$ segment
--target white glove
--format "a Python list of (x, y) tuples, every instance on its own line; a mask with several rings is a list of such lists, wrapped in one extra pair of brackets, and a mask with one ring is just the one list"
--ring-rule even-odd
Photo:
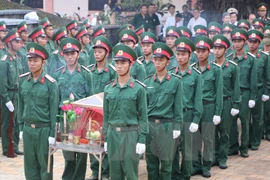
[(173, 130), (173, 139), (175, 139), (179, 137), (181, 133), (179, 129), (179, 131), (177, 130)]
[(49, 145), (54, 145), (55, 143), (55, 138), (53, 137), (49, 137), (48, 139)]
[(107, 152), (107, 142), (104, 142), (104, 150), (106, 154)]
[(146, 151), (146, 147), (145, 144), (139, 143), (137, 143), (136, 146), (136, 154), (142, 154)]
[(237, 116), (235, 115), (239, 114), (239, 110), (234, 108), (231, 109), (231, 115), (233, 116)]
[(23, 138), (23, 131), (20, 131), (19, 136), (20, 140), (24, 139)]
[(255, 105), (255, 101), (253, 100), (249, 100), (249, 102), (248, 103), (250, 104), (248, 104), (249, 108), (253, 108)]
[(214, 115), (213, 119), (213, 123), (216, 125), (218, 125), (220, 123), (221, 119), (221, 117), (220, 116)]
[(13, 112), (14, 111), (14, 107), (12, 102), (10, 101), (6, 103), (6, 107), (8, 108), (10, 112)]
[(198, 124), (192, 122), (190, 125), (189, 130), (189, 131), (193, 133), (197, 131), (199, 126), (198, 125)]
[(269, 96), (268, 95), (264, 95), (263, 93), (262, 98), (263, 103), (264, 102), (268, 100), (269, 100)]

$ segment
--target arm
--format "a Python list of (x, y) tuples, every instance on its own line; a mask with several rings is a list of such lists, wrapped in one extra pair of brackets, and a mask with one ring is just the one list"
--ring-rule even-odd
[(233, 97), (233, 108), (238, 109), (239, 111), (241, 100), (240, 84), (239, 68), (236, 66), (234, 66), (234, 71), (232, 79), (233, 78), (234, 85), (233, 90), (234, 88)]
[(258, 90), (257, 83), (257, 67), (255, 58), (251, 57), (250, 56), (251, 62), (251, 64), (252, 68), (251, 66), (250, 81), (250, 90), (251, 92), (249, 101), (250, 100), (255, 100), (257, 97)]
[(191, 122), (198, 124), (199, 124), (202, 114), (203, 110), (202, 95), (202, 79), (201, 75), (197, 75), (196, 81), (195, 84), (195, 89), (196, 87), (195, 92), (194, 102), (193, 121)]
[(8, 84), (7, 80), (8, 82), (7, 67), (7, 63), (2, 61), (1, 63), (0, 61), (0, 76), (2, 80), (1, 79), (0, 88), (0, 94), (4, 103), (6, 104), (7, 102), (11, 101), (9, 97), (7, 89)]
[(87, 97), (92, 95), (96, 93), (94, 91), (93, 80), (92, 73), (90, 72), (84, 72), (86, 73), (85, 77), (86, 75), (85, 79), (86, 83), (86, 90), (87, 94), (86, 95)]
[(22, 79), (20, 79), (18, 94), (18, 105), (17, 114), (18, 120), (20, 131), (23, 131), (24, 125), (24, 120), (22, 119), (24, 108), (23, 96), (21, 94), (21, 86), (23, 83)]
[(266, 61), (265, 64), (264, 70), (265, 76), (264, 89), (264, 93), (265, 95), (269, 95), (270, 87), (270, 71), (269, 73), (270, 67), (270, 56), (269, 54), (265, 60)]
[(176, 91), (173, 105), (174, 115), (174, 126), (173, 130), (177, 130), (178, 131), (182, 129), (183, 119), (183, 94), (182, 81), (183, 80), (179, 79), (176, 86)]
[(104, 95), (103, 104), (103, 126), (104, 138), (104, 142), (107, 142), (107, 135), (108, 123), (109, 115), (109, 111), (108, 104), (109, 106), (107, 99), (106, 100), (107, 92), (106, 94), (107, 87), (105, 87)]
[(142, 82), (143, 82), (145, 77), (146, 77), (146, 72), (143, 64), (138, 64), (136, 68), (137, 68), (137, 71), (136, 76), (137, 80), (141, 81)]
[(50, 90), (49, 95), (49, 106), (51, 126), (50, 133), (50, 137), (54, 137), (55, 135), (55, 124), (57, 121), (58, 108), (59, 102), (59, 92), (57, 83), (56, 81), (52, 83), (51, 82), (49, 89)]
[(140, 88), (138, 92), (137, 101), (137, 109), (139, 116), (138, 114), (139, 128), (139, 132), (138, 143), (146, 144), (146, 137), (149, 131), (148, 122), (147, 106), (146, 91), (145, 89), (141, 88)]
[(223, 107), (223, 82), (222, 69), (217, 67), (215, 71), (216, 71), (215, 76), (216, 76), (215, 83), (216, 96), (215, 109), (215, 115), (220, 116), (221, 116), (222, 111)]

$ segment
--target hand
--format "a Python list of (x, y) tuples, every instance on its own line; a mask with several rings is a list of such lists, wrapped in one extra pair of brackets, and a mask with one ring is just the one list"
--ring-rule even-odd
[(24, 139), (23, 138), (23, 131), (20, 131), (19, 136), (20, 140)]
[(12, 102), (10, 101), (6, 103), (6, 107), (8, 108), (10, 112), (13, 112), (14, 111), (14, 107)]
[(49, 145), (54, 145), (55, 143), (55, 138), (53, 137), (49, 137), (48, 139)]
[(106, 154), (107, 152), (107, 142), (104, 142), (104, 150)]
[(255, 105), (255, 101), (253, 100), (249, 100), (249, 102), (248, 103), (250, 104), (248, 104), (249, 108), (253, 108)]
[(220, 116), (214, 115), (213, 119), (213, 123), (216, 125), (218, 125), (219, 124), (221, 120)]
[(136, 146), (136, 154), (142, 154), (146, 151), (146, 147), (145, 144), (139, 143), (137, 143)]
[(173, 139), (175, 139), (179, 137), (181, 133), (179, 129), (179, 131), (177, 130), (173, 130)]
[(262, 98), (263, 103), (264, 102), (268, 100), (269, 100), (269, 96), (268, 95), (264, 95), (263, 93)]
[(189, 131), (193, 133), (197, 131), (199, 126), (198, 125), (198, 124), (192, 122), (190, 125), (189, 130)]
[(231, 115), (233, 116), (237, 116), (235, 115), (239, 114), (239, 110), (234, 108), (231, 109)]

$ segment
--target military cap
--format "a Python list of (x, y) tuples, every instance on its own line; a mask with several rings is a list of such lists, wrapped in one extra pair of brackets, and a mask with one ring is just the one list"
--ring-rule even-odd
[(74, 29), (78, 30), (79, 28), (78, 24), (76, 20), (73, 20), (69, 22), (66, 26), (67, 31), (71, 31), (69, 30)]
[(213, 37), (212, 42), (213, 40), (213, 44), (214, 48), (216, 46), (224, 46), (226, 49), (230, 47), (230, 42), (225, 36), (221, 35), (217, 35)]
[(270, 26), (265, 26), (263, 29), (263, 33), (266, 34), (270, 34)]
[(130, 24), (126, 24), (122, 26), (121, 26), (119, 30), (117, 32), (118, 35), (122, 30), (130, 30)]
[(113, 53), (114, 51), (115, 56), (113, 60), (115, 61), (122, 60), (128, 60), (132, 63), (134, 63), (134, 62), (137, 58), (137, 56), (133, 49), (132, 49), (129, 47), (125, 45), (121, 44), (118, 45), (116, 45), (113, 49)]
[(165, 44), (161, 42), (155, 42), (157, 43), (153, 44), (152, 48), (153, 56), (156, 57), (166, 57), (169, 61), (170, 59), (174, 54), (172, 50), (171, 49), (170, 47)]
[(139, 36), (144, 32), (145, 32), (144, 26), (142, 24), (140, 27), (135, 30), (135, 33)]
[(221, 31), (221, 25), (219, 23), (215, 22), (210, 22), (208, 25), (208, 32), (216, 32), (220, 33)]
[(56, 31), (58, 32), (55, 32), (52, 38), (54, 41), (57, 41), (64, 37), (67, 37), (67, 34), (66, 27), (61, 27), (61, 28)]
[(231, 33), (235, 27), (234, 25), (227, 23), (226, 23), (222, 25), (222, 32), (227, 32)]
[(60, 43), (60, 46), (63, 52), (64, 53), (76, 51), (79, 52), (81, 49), (81, 45), (79, 41), (73, 38), (67, 38), (63, 39)]
[(269, 6), (265, 3), (259, 3), (257, 6), (257, 10), (260, 11), (267, 11), (268, 7)]
[(27, 55), (28, 59), (30, 57), (34, 57), (39, 56), (43, 58), (43, 60), (48, 59), (49, 55), (49, 54), (45, 48), (38, 44), (33, 42), (29, 42), (27, 45), (27, 53), (28, 51)]
[(20, 33), (24, 31), (28, 31), (26, 23), (26, 21), (22, 21), (17, 27), (18, 31), (18, 33)]
[(242, 29), (240, 28), (235, 28), (231, 33), (232, 40), (237, 39), (247, 40), (248, 36), (248, 33)]
[(173, 26), (168, 26), (166, 30), (166, 37), (171, 36), (175, 36), (173, 37), (179, 38), (181, 36), (181, 32), (177, 27)]
[(88, 20), (87, 18), (82, 24), (83, 25), (85, 25), (86, 29), (91, 28), (89, 27), (93, 27), (92, 26)]
[(208, 38), (210, 37), (204, 36), (198, 36), (197, 38), (196, 36), (194, 43), (196, 48), (203, 49), (208, 49), (208, 50), (212, 49), (213, 45), (212, 41)]
[(261, 19), (257, 18), (252, 21), (253, 25), (254, 28), (259, 27), (264, 28), (265, 26), (265, 21)]
[(192, 36), (192, 32), (186, 27), (182, 26), (179, 26), (178, 28), (180, 31), (182, 35), (183, 36), (189, 38)]
[(237, 24), (237, 27), (240, 28), (246, 28), (248, 31), (250, 29), (250, 25), (249, 21), (248, 21), (244, 19), (240, 20), (239, 20)]
[(188, 51), (191, 53), (195, 50), (195, 46), (193, 42), (189, 39), (185, 37), (182, 37), (178, 38), (175, 42), (176, 50), (179, 51), (183, 50)]
[(87, 31), (85, 26), (82, 26), (78, 31), (76, 35), (75, 34), (75, 38), (79, 40), (80, 38), (86, 35), (89, 35), (88, 31)]
[(145, 32), (141, 34), (141, 43), (154, 43), (158, 41), (155, 34), (154, 34), (150, 32)]
[(248, 33), (248, 40), (257, 40), (261, 42), (263, 38), (263, 34), (257, 30), (250, 30)]
[(21, 39), (17, 31), (17, 28), (13, 28), (3, 39), (4, 42), (7, 43), (13, 40), (21, 40)]
[(41, 24), (43, 28), (45, 28), (49, 26), (53, 26), (50, 22), (46, 16), (45, 18), (40, 21), (40, 26)]
[(227, 11), (228, 13), (233, 14), (234, 13), (238, 15), (238, 10), (234, 8), (229, 8)]
[(106, 37), (102, 36), (99, 36), (95, 38), (93, 42), (94, 44), (93, 48), (97, 48), (98, 47), (106, 49), (109, 54), (112, 50), (112, 46), (111, 43)]
[(196, 25), (194, 28), (195, 33), (196, 37), (198, 35), (202, 35), (207, 36), (208, 35), (208, 31), (207, 27), (200, 25)]
[(119, 37), (120, 38), (120, 42), (131, 41), (133, 41), (136, 45), (138, 42), (138, 38), (136, 34), (134, 34), (136, 33), (130, 30), (124, 30), (120, 32)]
[(5, 32), (9, 30), (6, 28), (6, 24), (5, 21), (0, 21), (0, 31), (5, 31)]
[(103, 25), (98, 26), (95, 30), (94, 28), (93, 34), (93, 37), (96, 38), (97, 36), (104, 35), (106, 34), (105, 29)]
[(31, 38), (33, 40), (37, 38), (38, 37), (46, 37), (45, 33), (41, 25), (39, 26), (35, 29), (33, 31), (29, 36), (29, 38)]

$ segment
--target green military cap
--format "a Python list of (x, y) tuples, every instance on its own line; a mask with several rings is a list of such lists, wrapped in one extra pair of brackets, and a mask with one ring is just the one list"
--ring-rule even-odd
[(219, 23), (215, 22), (210, 22), (208, 25), (208, 31), (211, 32), (216, 32), (220, 33), (221, 31), (221, 25)]
[(261, 19), (257, 18), (252, 21), (253, 25), (254, 28), (259, 27), (264, 28), (265, 26), (265, 21)]
[(141, 43), (154, 43), (158, 41), (158, 38), (157, 40), (156, 35), (150, 32), (145, 32), (141, 34)]
[(208, 35), (208, 31), (207, 27), (206, 27), (202, 25), (196, 25), (194, 28), (195, 33), (196, 37), (198, 35), (202, 35), (207, 36)]
[(252, 30), (248, 31), (248, 40), (257, 40), (261, 42), (263, 38), (263, 34), (257, 30)]
[(52, 38), (54, 41), (57, 41), (64, 37), (67, 37), (67, 34), (66, 27), (61, 27), (61, 28), (56, 31), (58, 32), (55, 32)]
[(196, 48), (203, 49), (207, 49), (209, 50), (213, 48), (213, 44), (211, 40), (206, 36), (198, 36), (197, 38), (196, 36), (194, 43)]
[(94, 39), (94, 44), (93, 48), (100, 47), (106, 49), (109, 54), (112, 50), (112, 46), (111, 43), (106, 37), (102, 36), (99, 36)]
[(78, 31), (76, 35), (75, 34), (75, 38), (79, 40), (80, 38), (86, 35), (89, 35), (88, 31), (87, 31), (85, 26), (82, 26)]
[(87, 18), (82, 24), (83, 25), (85, 25), (86, 29), (91, 28), (89, 27), (93, 27), (92, 26), (88, 20)]
[(248, 36), (248, 33), (242, 29), (240, 28), (235, 28), (231, 33), (232, 40), (237, 39), (247, 40)]
[(182, 37), (178, 38), (175, 42), (176, 50), (179, 51), (183, 50), (185, 51), (189, 51), (191, 53), (195, 50), (195, 46), (193, 42), (189, 39), (185, 37)]
[(152, 49), (154, 58), (155, 57), (166, 57), (169, 61), (170, 59), (174, 54), (172, 50), (171, 49), (170, 47), (165, 44), (161, 42), (155, 42), (157, 43), (153, 44)]
[(49, 55), (49, 54), (45, 48), (38, 44), (33, 42), (29, 42), (27, 45), (27, 57), (34, 57), (39, 56), (43, 58), (43, 60), (48, 59)]
[(257, 6), (257, 10), (260, 11), (267, 11), (268, 7), (269, 6), (265, 3), (259, 3)]
[(26, 21), (22, 21), (17, 27), (18, 31), (18, 33), (20, 33), (24, 31), (28, 31), (26, 23)]
[(104, 35), (106, 34), (105, 29), (103, 25), (98, 26), (95, 30), (94, 28), (93, 34), (93, 37), (96, 38), (97, 36)]
[(263, 33), (266, 34), (270, 34), (270, 26), (265, 26), (263, 29)]
[(177, 27), (173, 26), (168, 26), (166, 30), (166, 37), (171, 36), (175, 36), (173, 37), (179, 38), (181, 36), (181, 32)]
[(192, 36), (192, 32), (191, 32), (189, 28), (188, 30), (188, 28), (183, 26), (179, 26), (178, 28), (183, 36), (189, 38)]
[(78, 24), (76, 20), (73, 20), (69, 22), (66, 26), (67, 31), (70, 31), (72, 29), (78, 30), (79, 28)]
[(3, 38), (3, 42), (7, 43), (13, 40), (21, 40), (21, 39), (17, 31), (17, 28), (14, 28)]
[(142, 25), (134, 31), (139, 37), (143, 32), (145, 32), (144, 26)]
[(6, 24), (5, 21), (0, 21), (0, 31), (5, 31), (5, 32), (9, 30), (6, 28)]
[(63, 39), (60, 43), (60, 46), (63, 52), (64, 53), (76, 51), (78, 52), (81, 51), (81, 45), (79, 41), (73, 38), (67, 38)]
[(41, 24), (43, 28), (45, 28), (49, 26), (53, 26), (53, 23), (52, 25), (46, 16), (45, 18), (40, 21), (40, 26)]
[(130, 30), (130, 24), (126, 24), (122, 26), (121, 26), (119, 30), (117, 32), (118, 35), (122, 30)]
[(114, 61), (123, 60), (128, 60), (132, 63), (134, 63), (134, 62), (137, 58), (137, 56), (133, 49), (132, 49), (129, 47), (125, 45), (121, 44), (120, 45), (116, 45), (113, 49), (113, 51), (115, 55), (114, 59), (113, 59)]
[(136, 34), (131, 30), (122, 30), (119, 35), (120, 41), (120, 42), (131, 41), (133, 41), (136, 45), (138, 42), (138, 38)]
[(216, 46), (224, 46), (226, 49), (230, 47), (230, 42), (225, 36), (221, 35), (217, 35), (213, 37), (212, 42), (213, 40), (213, 44), (214, 48)]
[(41, 25), (39, 26), (35, 29), (33, 31), (29, 36), (29, 38), (31, 38), (33, 40), (37, 38), (38, 37), (46, 37), (45, 33), (42, 26)]
[(222, 25), (222, 32), (227, 32), (231, 33), (235, 27), (234, 25), (227, 23), (226, 23)]
[(250, 25), (249, 21), (248, 21), (244, 19), (240, 20), (239, 19), (237, 26), (239, 28), (246, 28), (248, 31), (250, 29)]

